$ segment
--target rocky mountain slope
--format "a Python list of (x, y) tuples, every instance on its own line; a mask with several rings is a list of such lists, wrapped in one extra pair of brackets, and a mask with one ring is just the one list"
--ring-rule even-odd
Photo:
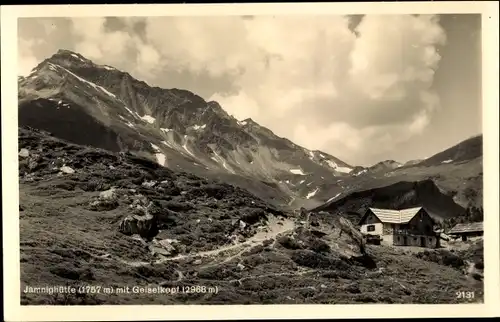
[(432, 180), (425, 180), (414, 182), (400, 182), (387, 186), (359, 191), (354, 192), (344, 197), (322, 205), (314, 209), (313, 212), (324, 211), (337, 214), (349, 213), (354, 221), (357, 222), (369, 207), (392, 209), (401, 209), (424, 206), (428, 212), (435, 220), (439, 221), (464, 214), (466, 210), (454, 202), (453, 197), (442, 193)]
[(319, 151), (311, 151), (295, 144), (287, 139), (276, 136), (273, 132), (250, 119), (240, 121), (228, 115), (217, 102), (207, 102), (195, 94), (185, 90), (151, 87), (127, 73), (106, 65), (99, 65), (74, 52), (62, 50), (39, 64), (27, 77), (19, 79), (19, 123), (48, 131), (54, 135), (72, 142), (115, 151), (135, 151), (168, 167), (188, 170), (196, 173), (213, 172), (236, 175), (272, 183), (278, 186), (287, 196), (294, 195), (307, 198), (312, 190), (305, 187), (348, 175), (354, 167), (326, 153)]
[[(21, 127), (19, 131), (19, 198), (21, 288), (42, 284), (75, 287), (76, 294), (38, 292), (30, 293), (21, 292), (21, 305), (195, 304), (392, 303), (458, 303), (482, 301), (483, 284), (480, 278), (470, 278), (463, 273), (464, 261), (451, 253), (414, 255), (399, 249), (365, 245), (357, 229), (341, 216), (319, 215), (306, 217), (279, 209), (251, 193), (226, 183), (163, 167), (156, 162), (134, 153), (117, 153), (91, 147), (73, 144), (51, 136), (42, 131)], [(463, 290), (475, 291), (475, 299), (457, 299), (455, 292)], [(89, 292), (79, 292), (87, 285)]]
[[(431, 193), (435, 193), (435, 198), (441, 198), (442, 195), (451, 197), (454, 203), (461, 208), (482, 207), (483, 191), (482, 135), (462, 142), (425, 160), (407, 163), (403, 165), (392, 161), (386, 161), (373, 166), (379, 171), (370, 171), (370, 168), (360, 170), (348, 177), (339, 178), (327, 184), (320, 185), (317, 194), (317, 198), (326, 202), (311, 208), (327, 209), (335, 206), (336, 202), (346, 198), (355, 200), (358, 196), (357, 192), (368, 191), (376, 191), (385, 187), (405, 187), (405, 182), (413, 182), (417, 184), (428, 185)], [(440, 210), (437, 216), (442, 219), (461, 214), (460, 210), (449, 203), (450, 208)], [(418, 197), (411, 204), (435, 208), (431, 199), (424, 200)], [(406, 187), (391, 197), (395, 199), (406, 193)], [(438, 191), (428, 182), (430, 181), (436, 186)]]
[(247, 190), (273, 205), (313, 208), (344, 198), (354, 192), (384, 187), (401, 182), (416, 182), (432, 180), (443, 194), (451, 196), (463, 208), (482, 205), (482, 136), (472, 138), (425, 160), (415, 160), (403, 164), (393, 160), (386, 160), (369, 167), (353, 166), (325, 152), (309, 150), (275, 134), (251, 119), (238, 120), (227, 114), (217, 102), (207, 102), (197, 95), (186, 90), (152, 87), (124, 72), (110, 66), (97, 64), (74, 52), (61, 50), (37, 66), (29, 76), (19, 78), (19, 124), (49, 131), (52, 135), (75, 143), (115, 151), (131, 151), (171, 169), (181, 170), (208, 178), (221, 178), (226, 182)]

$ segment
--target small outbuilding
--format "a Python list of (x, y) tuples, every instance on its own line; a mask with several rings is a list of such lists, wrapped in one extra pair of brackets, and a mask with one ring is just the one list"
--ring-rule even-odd
[(472, 237), (476, 237), (483, 236), (484, 231), (483, 230), (483, 222), (475, 222), (473, 223), (464, 223), (455, 225), (447, 234), (448, 235), (455, 238), (459, 238), (461, 237), (463, 241), (465, 241), (469, 238)]

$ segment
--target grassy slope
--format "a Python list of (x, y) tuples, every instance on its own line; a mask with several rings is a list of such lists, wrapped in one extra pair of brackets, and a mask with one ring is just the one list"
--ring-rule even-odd
[[(199, 303), (221, 304), (239, 303), (463, 303), (455, 297), (455, 292), (461, 290), (476, 290), (476, 301), (482, 301), (482, 283), (467, 277), (458, 269), (420, 259), (399, 249), (381, 246), (368, 247), (368, 252), (376, 267), (344, 255), (357, 247), (351, 240), (328, 222), (319, 221), (311, 230), (298, 227), (287, 229), (270, 239), (261, 240), (203, 257), (196, 255), (201, 251), (219, 248), (229, 244), (226, 236), (234, 232), (230, 222), (238, 218), (252, 219), (251, 214), (258, 214), (258, 219), (241, 238), (249, 241), (259, 225), (284, 226), (294, 220), (250, 194), (226, 185), (206, 182), (191, 175), (160, 169), (141, 159), (119, 158), (106, 152), (86, 149), (26, 132), (20, 132), (20, 146), (41, 154), (34, 168), (21, 161), (20, 197), (21, 286), (66, 285), (99, 285), (108, 287), (162, 285), (166, 287), (195, 285), (218, 287), (217, 294), (207, 293), (167, 295), (149, 294), (98, 294), (79, 297), (43, 294), (22, 294), (21, 303), (26, 304), (140, 304)], [(159, 202), (164, 227), (158, 238), (175, 238), (181, 240), (182, 248), (180, 252), (188, 257), (157, 263), (146, 247), (147, 242), (118, 233), (118, 220), (131, 213), (126, 197), (119, 198), (116, 208), (89, 210), (89, 202), (111, 184), (122, 185)], [(141, 188), (141, 182), (152, 178), (158, 180), (170, 180), (186, 194), (159, 192), (157, 188)], [(51, 162), (61, 158), (78, 171), (74, 174), (60, 175), (51, 169)], [(215, 206), (209, 198), (199, 191), (215, 191), (223, 195)], [(314, 234), (313, 229), (324, 231), (325, 236)], [(272, 224), (271, 213), (280, 218)], [(116, 168), (112, 171), (106, 166), (111, 164)]]

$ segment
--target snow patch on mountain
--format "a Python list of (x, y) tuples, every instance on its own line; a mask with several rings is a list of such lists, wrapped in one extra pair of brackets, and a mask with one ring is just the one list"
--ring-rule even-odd
[(310, 199), (311, 198), (315, 195), (316, 195), (316, 194), (319, 190), (319, 188), (316, 188), (315, 190), (307, 194), (306, 199)]
[(187, 144), (187, 135), (184, 135), (185, 142), (184, 142), (183, 146), (182, 146), (185, 151), (190, 155), (194, 157), (196, 156), (188, 149)]
[(158, 164), (161, 164), (159, 165), (163, 166), (165, 165), (166, 157), (163, 153), (156, 153), (155, 156), (157, 160)]
[[(355, 176), (358, 176), (367, 172), (368, 170), (366, 169), (364, 169), (360, 171), (353, 174), (351, 175)], [(341, 181), (336, 181), (339, 182)]]
[(84, 62), (86, 61), (82, 59), (82, 58), (75, 54), (71, 54), (71, 56), (83, 62)]
[(301, 170), (303, 169), (290, 169), (292, 170), (288, 170), (292, 173), (298, 175), (305, 175), (305, 173)]
[(451, 160), (446, 160), (441, 162), (441, 163), (445, 163), (445, 164), (453, 162), (453, 160), (449, 159)]
[(166, 128), (160, 128), (160, 130), (166, 133), (170, 132), (171, 130), (172, 132), (172, 129)]
[(148, 114), (145, 115), (141, 117), (140, 118), (144, 121), (149, 122), (147, 123), (153, 124), (156, 120), (155, 118), (150, 115), (146, 115)]
[(156, 145), (152, 143), (150, 143), (151, 147), (156, 151), (160, 151), (160, 148)]
[(205, 129), (206, 125), (206, 124), (202, 125), (194, 125), (193, 128), (195, 130)]
[(124, 108), (131, 114), (135, 117), (138, 118), (140, 118), (140, 116), (135, 112), (130, 109), (126, 106), (124, 104)]
[(339, 196), (340, 195), (342, 194), (340, 193), (338, 193), (338, 194), (331, 198), (326, 201), (327, 202), (329, 202), (333, 200)]
[(56, 68), (60, 68), (62, 69), (79, 80), (80, 81), (87, 84), (87, 85), (91, 86), (97, 90), (100, 90), (109, 96), (113, 98), (117, 98), (115, 97), (117, 96), (110, 92), (106, 89), (101, 86), (95, 84), (77, 75), (65, 68), (59, 65), (49, 63), (49, 69), (51, 65), (52, 66)]
[(170, 143), (169, 143), (166, 141), (161, 141), (161, 143), (169, 147), (171, 147)]
[(349, 173), (353, 170), (351, 168), (339, 166), (338, 164), (331, 160), (326, 160), (327, 165), (335, 170), (339, 172), (345, 173)]
[(215, 155), (215, 157), (212, 157), (210, 158), (218, 163), (221, 163), (224, 168), (230, 172), (234, 174), (235, 173), (232, 169), (228, 167), (227, 162), (224, 158), (217, 153), (213, 148), (212, 150)]

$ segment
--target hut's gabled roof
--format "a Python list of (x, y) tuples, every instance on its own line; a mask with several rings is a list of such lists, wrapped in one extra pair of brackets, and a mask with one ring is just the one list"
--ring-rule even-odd
[(473, 222), (475, 223), (462, 224), (458, 224), (453, 227), (447, 234), (455, 234), (471, 232), (483, 232), (483, 222)]
[[(369, 208), (370, 211), (377, 216), (377, 217), (382, 223), (386, 223), (403, 224), (408, 223), (423, 207), (415, 207), (401, 210), (384, 209), (374, 208)], [(360, 224), (366, 216), (366, 213), (360, 221)]]

